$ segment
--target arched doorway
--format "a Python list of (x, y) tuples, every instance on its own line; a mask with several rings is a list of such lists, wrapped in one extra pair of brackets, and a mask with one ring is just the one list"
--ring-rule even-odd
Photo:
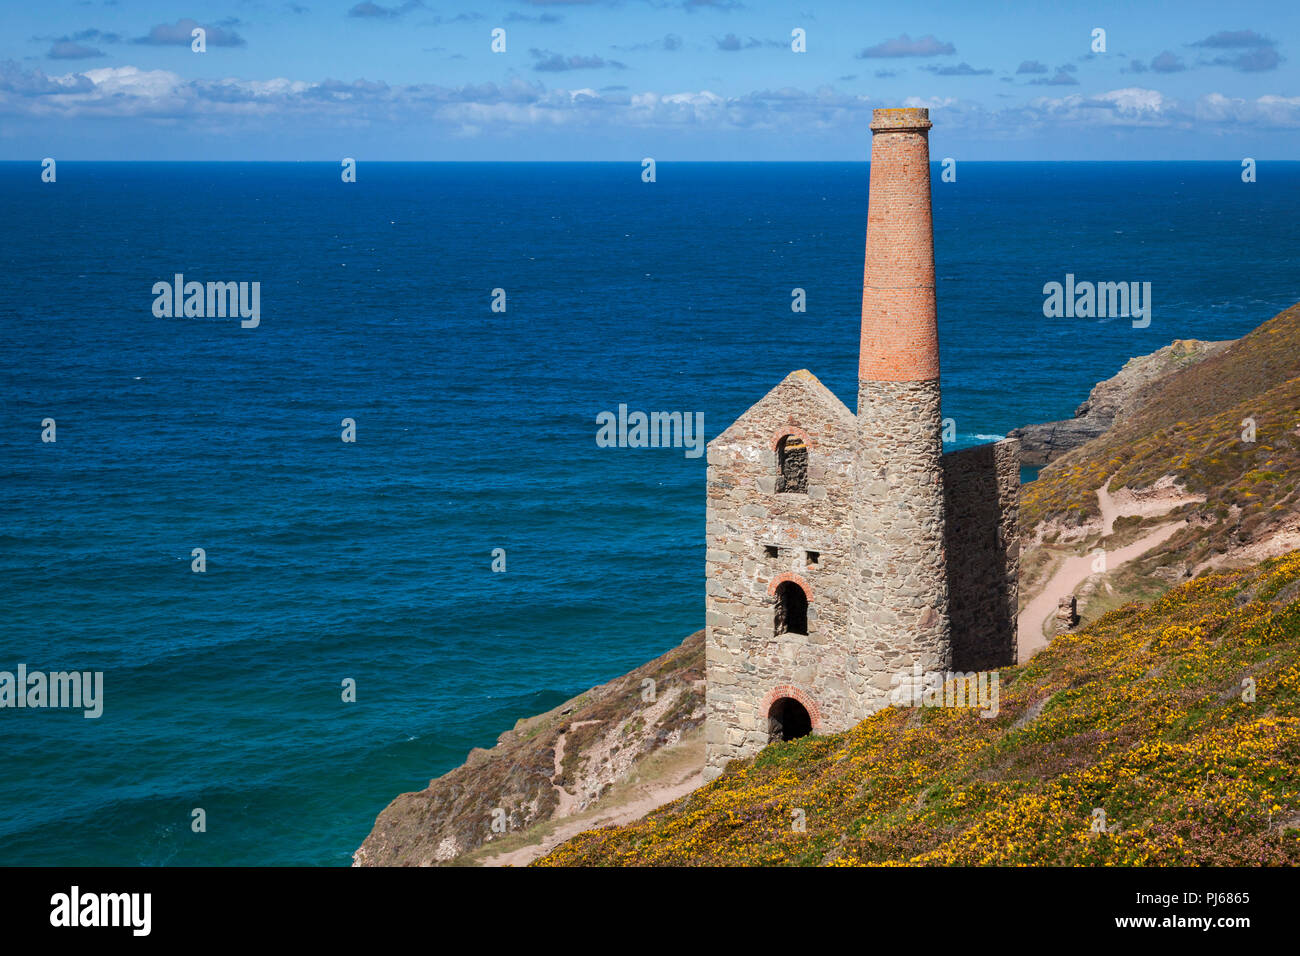
[(808, 600), (803, 588), (796, 581), (784, 581), (775, 590), (776, 602), (774, 620), (774, 637), (788, 632), (805, 636), (808, 632), (807, 618)]
[(781, 697), (774, 700), (768, 712), (769, 728), (769, 742), (776, 742), (793, 740), (807, 735), (811, 732), (812, 724), (809, 712), (800, 702), (790, 697)]

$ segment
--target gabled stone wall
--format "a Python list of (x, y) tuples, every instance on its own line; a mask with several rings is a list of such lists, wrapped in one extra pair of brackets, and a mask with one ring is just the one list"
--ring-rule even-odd
[[(715, 776), (729, 759), (754, 753), (768, 742), (767, 709), (777, 688), (793, 687), (813, 703), (814, 730), (849, 727), (856, 709), (847, 678), (854, 661), (846, 643), (851, 545), (855, 421), (851, 412), (807, 371), (793, 373), (709, 445), (706, 520), (706, 550), (707, 777)], [(798, 435), (807, 446), (808, 494), (777, 493), (777, 443), (786, 434)], [(786, 580), (798, 583), (808, 597), (808, 635), (774, 633), (776, 587)]]

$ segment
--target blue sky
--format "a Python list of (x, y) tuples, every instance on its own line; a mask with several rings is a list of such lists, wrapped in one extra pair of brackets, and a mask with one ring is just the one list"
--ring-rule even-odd
[[(1300, 4), (1201, 2), (817, 2), (771, 3), (722, 0), (500, 0), (481, 3), (402, 0), (211, 0), (177, 3), (124, 0), (4, 0), (0, 17), (0, 159), (62, 159), (401, 160), (861, 160), (867, 156), (871, 107), (906, 105), (931, 107), (933, 154), (970, 160), (1289, 159), (1300, 155)], [(196, 24), (207, 30), (207, 52), (192, 52), (189, 35)], [(506, 52), (491, 51), (494, 28), (505, 29)], [(807, 52), (792, 52), (791, 33), (805, 31)], [(1105, 29), (1106, 52), (1092, 51), (1094, 28)]]

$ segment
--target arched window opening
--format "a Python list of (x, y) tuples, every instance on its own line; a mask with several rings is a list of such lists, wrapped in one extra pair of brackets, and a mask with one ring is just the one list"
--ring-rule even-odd
[(786, 632), (802, 635), (807, 635), (807, 598), (802, 588), (794, 581), (785, 581), (776, 588), (775, 593), (776, 598), (774, 635), (778, 636)]
[(803, 439), (796, 435), (786, 435), (779, 440), (777, 447), (778, 473), (776, 484), (776, 492), (808, 494), (808, 448)]
[(769, 742), (789, 741), (808, 735), (812, 730), (811, 718), (806, 708), (798, 701), (789, 697), (781, 697), (774, 701), (769, 710)]

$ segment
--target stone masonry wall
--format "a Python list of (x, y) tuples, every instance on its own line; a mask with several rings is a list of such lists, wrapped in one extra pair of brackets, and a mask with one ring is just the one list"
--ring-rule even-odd
[(945, 454), (943, 464), (946, 510), (945, 531), (953, 669), (959, 671), (988, 670), (1017, 663), (1018, 574), (1020, 545), (1017, 521), (1020, 484), (1019, 444), (1014, 438)]
[[(768, 708), (777, 695), (803, 701), (814, 721), (814, 730), (843, 729), (854, 723), (856, 704), (849, 676), (854, 664), (846, 641), (850, 582), (855, 420), (851, 412), (806, 370), (792, 374), (709, 445), (706, 520), (706, 664), (707, 670), (706, 779), (715, 778), (729, 759), (752, 755), (768, 743)], [(776, 493), (777, 443), (784, 434), (798, 434), (808, 445), (808, 493)], [(774, 634), (775, 587), (787, 579), (798, 583), (808, 596), (808, 635)]]
[(947, 669), (951, 661), (947, 577), (944, 544), (944, 509), (939, 382), (933, 380), (902, 382), (861, 382), (859, 394), (859, 447), (856, 461), (857, 481), (854, 520), (855, 576), (849, 639), (859, 660), (860, 713), (865, 716), (887, 703), (892, 677), (919, 662), (926, 671)]

